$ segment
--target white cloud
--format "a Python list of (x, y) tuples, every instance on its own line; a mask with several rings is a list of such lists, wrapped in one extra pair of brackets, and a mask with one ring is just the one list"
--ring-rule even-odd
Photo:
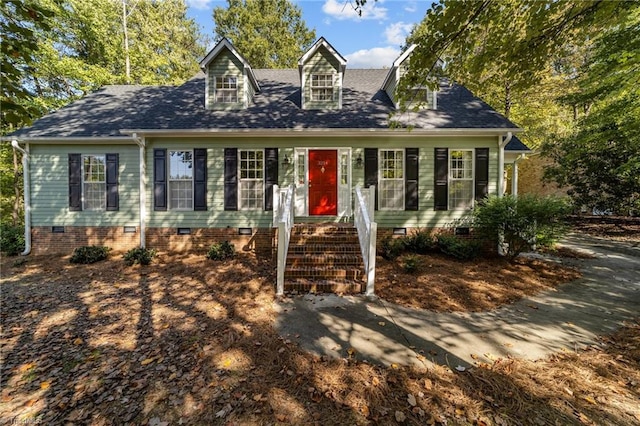
[(412, 1), (408, 2), (404, 9), (406, 11), (410, 13), (412, 13), (416, 11), (417, 9), (417, 4), (415, 1)]
[(393, 47), (377, 47), (371, 49), (359, 50), (353, 53), (345, 55), (348, 68), (376, 68), (391, 67), (394, 61), (400, 54), (400, 50)]
[(409, 33), (413, 27), (413, 24), (405, 23), (401, 21), (390, 25), (385, 29), (384, 34), (386, 38), (388, 43), (395, 45), (400, 45), (404, 44), (406, 38)]
[(354, 8), (354, 3), (352, 1), (344, 0), (326, 0), (322, 7), (323, 12), (332, 17), (339, 20), (360, 20), (383, 20), (387, 18), (387, 9), (379, 5), (383, 2), (381, 1), (369, 1), (363, 6), (361, 15), (358, 15)]
[(210, 9), (210, 4), (212, 0), (187, 0), (186, 2), (188, 7), (193, 8), (199, 10), (206, 10)]

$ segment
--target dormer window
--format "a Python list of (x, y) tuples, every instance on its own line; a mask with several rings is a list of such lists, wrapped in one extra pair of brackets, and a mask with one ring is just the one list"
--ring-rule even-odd
[(426, 87), (414, 87), (410, 92), (410, 98), (406, 104), (413, 106), (418, 106), (419, 108), (436, 109), (436, 100), (437, 92), (435, 92)]
[(238, 80), (236, 76), (215, 76), (215, 103), (234, 103), (238, 102)]
[(333, 74), (311, 74), (311, 101), (329, 101), (333, 100)]

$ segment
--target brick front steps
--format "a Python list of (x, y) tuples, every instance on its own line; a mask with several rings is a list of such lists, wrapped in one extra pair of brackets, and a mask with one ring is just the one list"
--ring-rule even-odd
[(298, 224), (293, 227), (288, 253), (285, 274), (285, 291), (352, 293), (361, 293), (364, 289), (364, 273), (357, 232), (353, 224)]

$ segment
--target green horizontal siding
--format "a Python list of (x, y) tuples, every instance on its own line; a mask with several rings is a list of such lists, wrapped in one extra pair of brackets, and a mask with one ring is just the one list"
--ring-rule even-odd
[[(272, 211), (224, 211), (224, 148), (233, 147), (249, 149), (279, 148), (279, 185), (283, 187), (293, 183), (294, 165), (294, 148), (337, 148), (345, 146), (352, 147), (352, 163), (360, 155), (364, 160), (364, 148), (397, 148), (416, 147), (420, 148), (419, 161), (420, 166), (419, 183), (419, 211), (376, 211), (376, 220), (380, 227), (438, 227), (450, 225), (470, 213), (466, 211), (434, 211), (433, 189), (434, 183), (434, 147), (442, 147), (452, 149), (470, 149), (484, 147), (490, 148), (489, 189), (491, 194), (496, 194), (498, 177), (497, 166), (498, 156), (497, 137), (441, 137), (407, 138), (390, 136), (373, 140), (365, 137), (341, 138), (332, 137), (292, 138), (215, 138), (189, 139), (185, 138), (148, 140), (146, 161), (148, 177), (147, 193), (148, 227), (267, 227), (272, 225)], [(153, 211), (153, 148), (180, 149), (206, 148), (208, 165), (207, 199), (208, 211)], [(357, 168), (352, 165), (352, 185), (364, 185), (364, 167)], [(286, 154), (290, 161), (289, 167), (281, 165)]]
[[(137, 226), (139, 222), (139, 151), (136, 146), (118, 145), (31, 145), (30, 150), (30, 157), (32, 222), (32, 226)], [(103, 155), (107, 153), (119, 153), (119, 211), (69, 211), (68, 164), (68, 153), (76, 153), (94, 155)]]

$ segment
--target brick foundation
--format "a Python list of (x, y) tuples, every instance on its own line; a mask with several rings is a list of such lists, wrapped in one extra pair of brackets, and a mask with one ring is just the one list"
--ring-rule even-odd
[[(190, 235), (178, 235), (176, 228), (146, 228), (146, 247), (154, 249), (171, 252), (192, 251), (205, 254), (212, 243), (228, 240), (235, 245), (237, 251), (252, 251), (259, 257), (271, 259), (275, 256), (275, 229), (267, 228), (254, 228), (252, 235), (238, 235), (237, 228), (190, 228)], [(125, 233), (123, 227), (80, 227), (64, 226), (64, 233), (52, 233), (52, 227), (32, 227), (32, 253), (37, 255), (48, 254), (70, 254), (76, 247), (92, 245), (108, 246), (115, 252), (123, 252), (139, 246), (140, 240), (140, 232), (138, 226), (135, 233)]]

